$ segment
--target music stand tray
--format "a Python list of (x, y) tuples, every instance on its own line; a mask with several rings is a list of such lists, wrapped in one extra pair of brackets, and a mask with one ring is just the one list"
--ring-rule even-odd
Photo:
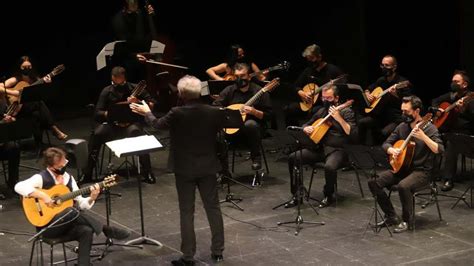
[[(111, 141), (106, 143), (106, 144), (110, 149), (117, 157), (130, 156), (134, 156), (146, 154), (162, 149), (163, 147), (156, 137), (149, 135), (144, 136), (134, 137)], [(137, 174), (137, 180), (139, 196), (139, 201), (141, 224), (141, 236), (135, 239), (133, 239), (125, 243), (127, 245), (135, 245), (144, 244), (155, 245), (161, 247), (164, 245), (156, 240), (146, 236), (144, 223), (143, 204), (142, 196), (141, 177)], [(138, 169), (140, 169), (139, 160), (138, 160)]]

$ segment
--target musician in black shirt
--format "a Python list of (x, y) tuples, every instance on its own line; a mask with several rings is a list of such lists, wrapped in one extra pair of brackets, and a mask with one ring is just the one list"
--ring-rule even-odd
[[(342, 70), (336, 66), (323, 60), (321, 49), (318, 45), (312, 44), (303, 51), (302, 56), (308, 61), (308, 65), (298, 77), (295, 83), (296, 92), (302, 102), (308, 102), (312, 100), (311, 94), (304, 92), (302, 88), (309, 83), (314, 83), (319, 86), (323, 85), (333, 79), (335, 79), (343, 74)], [(292, 125), (299, 125), (298, 119), (305, 117), (308, 113), (302, 111), (299, 102), (292, 102), (285, 108), (286, 120), (287, 126)], [(319, 99), (315, 106), (308, 111), (310, 115), (314, 114), (320, 106), (321, 102)]]
[[(322, 90), (322, 97), (323, 105), (308, 122), (303, 125), (303, 132), (309, 136), (313, 133), (314, 129), (311, 125), (318, 119), (330, 114), (332, 114), (328, 121), (332, 124), (327, 132), (320, 142), (323, 149), (319, 149), (315, 146), (298, 151), (290, 154), (288, 163), (291, 182), (291, 192), (293, 195), (297, 192), (296, 181), (293, 171), (294, 167), (300, 164), (310, 164), (318, 162), (324, 162), (325, 177), (326, 183), (324, 187), (324, 192), (325, 198), (321, 201), (320, 208), (326, 207), (332, 204), (334, 200), (334, 196), (335, 186), (337, 182), (337, 170), (342, 167), (347, 158), (347, 154), (343, 151), (343, 145), (349, 142), (351, 138), (357, 137), (357, 129), (355, 121), (354, 113), (350, 107), (345, 108), (339, 111), (335, 107), (341, 104), (339, 101), (339, 93), (336, 86), (331, 86)], [(285, 208), (293, 207), (298, 204), (294, 195), (294, 199), (286, 204)]]
[[(268, 93), (264, 93), (252, 106), (244, 106), (242, 112), (247, 114), (243, 127), (237, 133), (227, 136), (232, 142), (237, 141), (241, 142), (246, 141), (250, 149), (252, 164), (252, 169), (257, 170), (261, 168), (261, 155), (260, 151), (263, 127), (265, 122), (271, 118), (272, 112), (271, 102)], [(260, 86), (250, 81), (249, 72), (249, 65), (242, 63), (237, 63), (234, 67), (234, 74), (237, 78), (236, 84), (226, 87), (220, 94), (214, 105), (226, 107), (233, 104), (244, 104), (256, 94), (261, 88)], [(227, 171), (228, 163), (223, 160), (223, 171)], [(225, 159), (226, 155), (221, 159)]]
[[(382, 148), (390, 155), (399, 156), (402, 151), (398, 148), (393, 147), (394, 143), (399, 140), (405, 140), (413, 130), (413, 140), (415, 143), (415, 149), (411, 165), (408, 170), (403, 170), (394, 174), (390, 169), (380, 173), (378, 177), (369, 180), (368, 184), (371, 191), (377, 198), (378, 203), (385, 214), (385, 220), (377, 225), (382, 226), (384, 223), (396, 226), (394, 232), (399, 233), (411, 229), (413, 225), (413, 194), (417, 189), (429, 184), (429, 177), (433, 168), (434, 159), (434, 155), (444, 152), (444, 147), (439, 133), (437, 129), (433, 124), (429, 123), (423, 128), (416, 127), (422, 119), (420, 115), (422, 108), (422, 102), (417, 96), (408, 96), (403, 98), (401, 109), (403, 114), (404, 122), (399, 124), (383, 144)], [(392, 186), (398, 184), (398, 190), (402, 207), (402, 221), (397, 215), (390, 200), (384, 190), (384, 188), (391, 189)]]
[[(126, 81), (126, 70), (122, 67), (113, 67), (111, 74), (112, 84), (103, 89), (99, 97), (95, 110), (95, 120), (100, 123), (95, 129), (89, 141), (89, 161), (83, 182), (87, 182), (92, 180), (92, 171), (97, 159), (98, 153), (101, 146), (106, 142), (114, 139), (121, 138), (139, 136), (144, 134), (142, 128), (142, 123), (136, 122), (124, 125), (118, 124), (114, 124), (108, 120), (108, 110), (113, 104), (137, 102), (139, 100), (144, 100), (153, 107), (154, 100), (145, 89), (140, 94), (135, 97), (130, 97), (136, 85)], [(143, 167), (142, 175), (145, 177), (145, 181), (149, 183), (156, 183), (154, 175), (151, 170), (150, 158), (148, 154), (139, 156), (140, 163)]]
[[(371, 130), (373, 140), (384, 139), (390, 135), (390, 134), (401, 121), (402, 123), (402, 115), (400, 109), (402, 98), (405, 96), (411, 95), (411, 90), (410, 86), (399, 88), (392, 87), (389, 92), (382, 97), (380, 101), (372, 111), (358, 120), (359, 132), (362, 143), (371, 144), (372, 140), (367, 140), (367, 132)], [(383, 57), (380, 67), (384, 75), (371, 84), (365, 92), (365, 93), (370, 103), (376, 100), (370, 93), (378, 87), (382, 88), (384, 90), (389, 88), (394, 85), (403, 81), (407, 81), (407, 79), (397, 73), (398, 66), (397, 59), (392, 55), (387, 55)]]
[[(439, 107), (441, 103), (446, 102), (450, 104), (456, 103), (457, 107), (451, 111), (452, 113), (439, 129), (443, 133), (459, 133), (469, 135), (474, 135), (474, 99), (469, 102), (464, 102), (462, 98), (473, 92), (469, 91), (469, 77), (465, 71), (457, 70), (453, 74), (451, 86), (451, 91), (442, 95), (437, 98), (433, 99), (432, 104), (433, 107), (439, 108), (439, 111), (444, 112)], [(442, 172), (443, 182), (442, 191), (450, 191), (454, 185), (453, 178), (457, 169), (457, 163), (458, 153), (456, 148), (448, 141), (446, 144), (446, 149), (444, 155), (445, 160), (444, 171)]]

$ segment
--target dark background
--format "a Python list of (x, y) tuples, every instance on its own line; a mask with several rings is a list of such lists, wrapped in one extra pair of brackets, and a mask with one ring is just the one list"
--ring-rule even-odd
[[(180, 63), (190, 67), (189, 73), (206, 80), (205, 69), (222, 62), (230, 44), (237, 43), (243, 44), (247, 52), (262, 69), (285, 60), (290, 61), (292, 65), (289, 72), (283, 75), (284, 80), (291, 83), (306, 64), (300, 53), (306, 46), (313, 43), (320, 45), (326, 60), (339, 66), (350, 75), (350, 80), (365, 87), (380, 75), (379, 63), (384, 54), (394, 54), (399, 60), (399, 72), (415, 85), (415, 93), (426, 101), (448, 90), (451, 77), (454, 69), (465, 69), (474, 74), (473, 32), (474, 28), (474, 3), (468, 0), (448, 1), (441, 3), (426, 2), (424, 6), (413, 5), (414, 1), (314, 1), (258, 2), (254, 1), (199, 3), (184, 1), (151, 1), (157, 12), (157, 26), (159, 34), (168, 38), (170, 47), (175, 46)], [(122, 1), (40, 1), (24, 2), (16, 1), (12, 3), (2, 2), (2, 13), (0, 20), (3, 35), (0, 53), (0, 76), (10, 76), (12, 68), (21, 55), (27, 54), (33, 57), (40, 72), (46, 75), (56, 64), (65, 63), (67, 70), (54, 81), (55, 97), (48, 100), (48, 105), (58, 113), (73, 113), (78, 110), (83, 110), (88, 103), (94, 103), (101, 89), (108, 84), (108, 69), (96, 72), (95, 57), (104, 45), (114, 39), (110, 23), (113, 15), (120, 10)], [(288, 92), (276, 90), (273, 97), (284, 98)]]

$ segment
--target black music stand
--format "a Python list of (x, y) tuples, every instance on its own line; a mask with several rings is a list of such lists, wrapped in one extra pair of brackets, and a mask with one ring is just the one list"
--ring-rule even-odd
[[(32, 123), (30, 119), (18, 119), (17, 121), (8, 123), (0, 123), (0, 143), (12, 141), (18, 141), (22, 139), (30, 138), (32, 135)], [(39, 168), (21, 164), (18, 166), (25, 168), (37, 171), (41, 170)]]
[[(376, 171), (377, 165), (382, 165), (387, 168), (390, 167), (386, 158), (379, 146), (351, 145), (345, 145), (344, 149), (348, 155), (350, 163), (352, 168), (358, 177), (360, 172), (369, 180), (378, 176)], [(389, 227), (385, 222), (384, 217), (378, 207), (377, 196), (373, 194), (374, 203), (372, 211), (365, 230), (364, 236), (370, 226), (374, 232), (377, 233), (381, 231), (382, 227), (385, 227), (391, 236), (393, 236), (391, 231)], [(379, 226), (377, 225), (379, 221), (384, 221), (383, 225)], [(374, 224), (371, 223), (373, 218)]]
[[(224, 121), (223, 128), (239, 128), (243, 127), (243, 122), (242, 117), (239, 110), (233, 110), (225, 108), (220, 108), (224, 116)], [(227, 192), (226, 196), (224, 200), (220, 200), (220, 203), (228, 202), (234, 205), (238, 210), (244, 211), (244, 209), (240, 207), (237, 203), (242, 201), (242, 198), (235, 197), (233, 193), (231, 193), (230, 186), (230, 181), (252, 190), (252, 188), (230, 177), (230, 173), (225, 173), (223, 176), (224, 179), (227, 179)], [(224, 142), (225, 147), (224, 156), (228, 157), (228, 142), (226, 141), (224, 136), (220, 137)], [(225, 134), (223, 131), (219, 134)], [(224, 180), (221, 181), (224, 183)], [(227, 168), (228, 170), (228, 165)]]
[[(318, 216), (319, 214), (316, 208), (308, 201), (313, 198), (309, 198), (309, 192), (304, 185), (303, 176), (303, 172), (302, 153), (303, 147), (308, 147), (315, 144), (311, 142), (309, 137), (303, 133), (302, 128), (298, 128), (297, 127), (298, 131), (289, 131), (289, 135), (293, 137), (300, 151), (296, 151), (295, 158), (295, 163), (293, 173), (297, 188), (296, 195), (293, 196), (297, 202), (297, 215), (294, 220), (283, 222), (278, 222), (277, 224), (278, 226), (288, 224), (296, 224), (295, 235), (298, 235), (301, 229), (302, 229), (301, 224), (325, 225), (325, 222), (305, 221), (304, 220), (301, 214), (301, 206), (304, 199), (306, 202), (313, 210)], [(278, 208), (290, 202), (288, 201), (274, 207), (273, 209)], [(297, 156), (299, 152), (299, 157)]]
[(207, 80), (209, 81), (205, 81), (201, 82), (201, 98), (205, 99), (207, 102), (211, 103), (218, 98), (219, 94), (227, 87), (231, 85), (235, 84), (235, 81), (215, 80)]
[[(163, 148), (163, 147), (154, 136), (141, 136), (137, 137), (125, 138), (124, 139), (107, 142), (106, 144), (114, 153), (117, 157), (128, 156), (137, 156), (147, 154), (154, 152)], [(145, 235), (145, 231), (143, 209), (142, 188), (141, 184), (140, 169), (140, 165), (139, 158), (137, 158), (138, 164), (138, 170), (137, 181), (139, 196), (139, 201), (141, 224), (141, 236), (135, 239), (133, 239), (125, 243), (125, 245), (135, 245), (144, 244), (155, 245), (160, 247), (164, 246), (160, 242)]]

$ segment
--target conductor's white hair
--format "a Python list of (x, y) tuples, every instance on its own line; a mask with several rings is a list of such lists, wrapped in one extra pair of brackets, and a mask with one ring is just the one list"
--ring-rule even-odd
[(197, 99), (200, 97), (201, 91), (201, 81), (197, 78), (195, 76), (187, 75), (183, 77), (178, 81), (177, 87), (181, 98), (188, 100)]

